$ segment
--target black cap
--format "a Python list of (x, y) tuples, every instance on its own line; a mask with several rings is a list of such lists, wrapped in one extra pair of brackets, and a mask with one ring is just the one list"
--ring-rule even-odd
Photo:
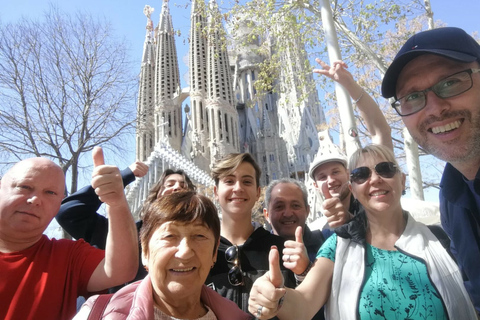
[(461, 62), (470, 63), (480, 59), (480, 46), (475, 40), (462, 29), (453, 27), (445, 27), (421, 32), (416, 34), (407, 40), (395, 57), (393, 61), (387, 70), (383, 79), (381, 91), (383, 97), (388, 98), (396, 96), (397, 79), (402, 70), (410, 61), (419, 56), (425, 54), (433, 54), (438, 55)]

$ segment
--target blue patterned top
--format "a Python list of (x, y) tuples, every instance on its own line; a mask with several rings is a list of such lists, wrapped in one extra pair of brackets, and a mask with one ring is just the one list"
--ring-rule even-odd
[[(364, 283), (360, 294), (359, 307), (360, 319), (386, 319), (390, 320), (425, 319), (448, 319), (446, 311), (438, 294), (428, 276), (426, 265), (422, 262), (398, 251), (383, 250), (366, 243), (367, 261)], [(326, 240), (317, 253), (317, 258), (324, 257), (334, 261), (338, 235), (334, 234)]]

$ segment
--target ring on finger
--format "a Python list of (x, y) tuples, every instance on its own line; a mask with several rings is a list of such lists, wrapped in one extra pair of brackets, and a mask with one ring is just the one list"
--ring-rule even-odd
[(260, 318), (262, 316), (262, 312), (263, 306), (260, 305), (257, 310), (256, 315), (257, 318)]

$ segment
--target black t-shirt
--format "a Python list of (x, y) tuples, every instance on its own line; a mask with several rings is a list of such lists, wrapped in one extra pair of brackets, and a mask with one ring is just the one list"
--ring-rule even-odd
[[(280, 237), (272, 234), (260, 226), (253, 232), (244, 244), (239, 246), (239, 256), (240, 264), (243, 274), (244, 285), (236, 286), (231, 285), (228, 279), (228, 272), (235, 265), (226, 261), (225, 252), (233, 244), (228, 240), (223, 237), (221, 237), (218, 253), (217, 261), (211, 271), (205, 283), (224, 297), (236, 303), (243, 311), (248, 312), (248, 300), (250, 291), (255, 280), (265, 274), (269, 269), (269, 263), (268, 258), (270, 249), (272, 245), (277, 245), (280, 255), (280, 261), (282, 261), (282, 253), (284, 246), (284, 240)], [(285, 268), (282, 263), (281, 268), (285, 281), (285, 287), (295, 288), (295, 278), (293, 272)]]

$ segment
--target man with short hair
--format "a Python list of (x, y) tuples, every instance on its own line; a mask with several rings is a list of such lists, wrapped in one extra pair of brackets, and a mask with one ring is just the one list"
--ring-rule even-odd
[(0, 267), (2, 280), (0, 282), (0, 319), (71, 319), (75, 314), (77, 296), (106, 289), (127, 281), (134, 277), (137, 264), (138, 250), (136, 229), (123, 190), (123, 184), (118, 168), (104, 165), (102, 149), (98, 148), (93, 151), (94, 169), (91, 183), (97, 194), (104, 203), (111, 222), (105, 251), (91, 247), (82, 240), (78, 241), (49, 239), (43, 233), (59, 209), (65, 191), (65, 180), (63, 171), (58, 165), (45, 158), (31, 158), (19, 162), (8, 171), (0, 182)]
[(480, 307), (480, 141), (480, 45), (462, 29), (451, 27), (421, 32), (411, 37), (400, 50), (385, 74), (382, 85), (382, 95), (386, 98), (394, 97), (395, 101), (392, 105), (401, 117), (414, 140), (428, 152), (447, 162), (440, 185), (440, 209), (442, 226), (451, 239), (451, 249), (464, 275), (465, 285), (478, 312)]
[[(308, 192), (304, 184), (297, 180), (290, 178), (286, 178), (272, 181), (267, 187), (265, 192), (264, 213), (264, 217), (271, 224), (273, 233), (281, 237), (286, 240), (282, 258), (284, 266), (294, 272), (298, 284), (302, 281), (310, 269), (312, 264), (315, 260), (319, 249), (325, 240), (325, 239), (333, 233), (328, 229), (324, 231), (316, 230), (312, 232), (306, 224), (306, 220), (310, 211), (308, 203)], [(324, 320), (324, 311), (322, 307), (311, 320)]]

